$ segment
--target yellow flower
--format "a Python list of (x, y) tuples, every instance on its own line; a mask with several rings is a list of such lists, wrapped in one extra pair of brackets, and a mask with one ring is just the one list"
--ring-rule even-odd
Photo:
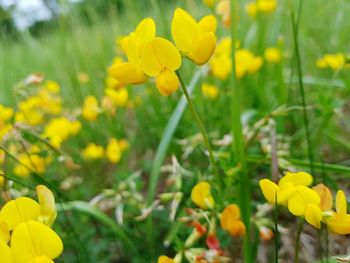
[[(30, 154), (30, 157), (26, 154), (21, 154), (18, 158), (21, 163), (16, 164), (14, 168), (14, 173), (18, 176), (25, 177), (30, 175), (31, 171), (32, 170), (39, 174), (43, 174), (45, 172), (46, 168), (47, 160), (46, 160), (42, 157), (36, 154)], [(27, 168), (31, 168), (31, 170), (29, 169)]]
[(210, 191), (211, 187), (209, 183), (204, 181), (203, 181), (194, 186), (191, 193), (191, 198), (194, 203), (198, 206), (203, 209), (209, 209), (214, 207), (215, 202), (212, 196)]
[(53, 262), (52, 260), (56, 258), (62, 253), (63, 249), (63, 245), (62, 241), (58, 235), (51, 229), (45, 225), (40, 223), (36, 221), (31, 220), (24, 223), (19, 224), (14, 230), (11, 239), (11, 248), (13, 259), (13, 263), (32, 262), (47, 262), (45, 263)]
[(261, 57), (254, 56), (249, 50), (243, 49), (238, 49), (236, 52), (235, 65), (236, 63), (236, 74), (238, 79), (243, 77), (247, 74), (251, 74), (257, 72), (261, 67), (263, 63), (263, 61)]
[(71, 136), (75, 135), (76, 134), (80, 131), (81, 127), (81, 123), (78, 121), (72, 121), (64, 117), (61, 117), (57, 118), (51, 119), (44, 129), (43, 136), (49, 139), (50, 144), (57, 148), (60, 148), (61, 144)]
[(325, 218), (325, 221), (328, 227), (332, 232), (340, 234), (350, 234), (350, 214), (347, 214), (347, 204), (346, 197), (343, 191), (339, 190), (336, 195), (336, 212), (331, 214), (331, 216)]
[(218, 94), (218, 88), (214, 85), (206, 84), (208, 83), (203, 83), (201, 89), (203, 96), (210, 99), (214, 99), (217, 98)]
[(46, 89), (53, 93), (59, 93), (60, 89), (60, 88), (59, 84), (55, 81), (51, 80), (47, 80), (46, 82), (45, 80), (44, 86)]
[(257, 0), (257, 8), (259, 12), (264, 13), (270, 13), (274, 11), (275, 11), (277, 5), (277, 1), (275, 0)]
[(99, 113), (99, 108), (97, 99), (93, 96), (90, 95), (85, 98), (82, 111), (82, 116), (87, 120), (91, 121), (95, 121), (96, 120)]
[(1, 220), (0, 221), (0, 241), (4, 241), (4, 243), (5, 241), (7, 244), (10, 239), (10, 231), (8, 227), (7, 223)]
[(231, 204), (226, 207), (222, 213), (220, 223), (221, 221), (221, 227), (225, 230), (229, 232), (232, 236), (241, 236), (245, 234), (246, 230), (244, 223), (241, 220), (240, 215), (240, 211), (239, 207), (235, 204)]
[(267, 61), (273, 63), (279, 63), (281, 59), (281, 53), (279, 49), (274, 47), (269, 47), (271, 48), (267, 48), (264, 53), (264, 56)]
[(121, 88), (117, 90), (115, 89), (107, 88), (106, 90), (105, 88), (105, 93), (108, 98), (110, 98), (110, 99), (114, 106), (119, 107), (125, 107), (128, 101), (129, 94), (126, 88)]
[(94, 160), (103, 158), (104, 154), (104, 149), (102, 146), (94, 144), (95, 143), (89, 143), (85, 149), (83, 150), (82, 154), (84, 159), (89, 160)]
[(313, 190), (307, 187), (307, 186), (311, 185), (313, 180), (311, 175), (307, 173), (303, 172), (299, 172), (293, 173), (288, 171), (285, 176), (280, 179), (278, 185), (271, 181), (267, 179), (263, 179), (259, 181), (259, 184), (264, 196), (269, 203), (274, 204), (276, 203), (276, 197), (277, 199), (277, 203), (287, 206), (291, 213), (297, 216), (303, 216), (308, 205), (311, 204), (319, 206), (321, 201), (319, 195)]
[(169, 95), (177, 90), (179, 85), (179, 81), (177, 76), (175, 72), (181, 65), (181, 57), (178, 51), (174, 45), (169, 41), (163, 38), (157, 37), (145, 45), (141, 59), (141, 67), (147, 76), (156, 77), (156, 85), (158, 89), (162, 95)]
[(55, 199), (53, 194), (52, 191), (45, 186), (43, 185), (38, 185), (36, 188), (37, 195), (40, 207), (40, 216), (38, 217), (38, 221), (50, 227), (52, 226), (57, 216), (57, 212), (55, 203)]
[(106, 90), (107, 89), (118, 89), (123, 87), (125, 85), (117, 80), (117, 79), (110, 75), (108, 75), (105, 81)]
[(119, 143), (117, 139), (113, 138), (111, 138), (107, 146), (106, 152), (106, 156), (110, 162), (114, 163), (118, 163), (119, 162), (121, 158), (122, 150)]
[(335, 54), (327, 54), (322, 57), (323, 58), (318, 59), (316, 63), (317, 67), (322, 68), (330, 68), (335, 71), (342, 69), (346, 64), (346, 58), (344, 54), (342, 53), (337, 53)]
[(7, 121), (12, 118), (12, 117), (14, 113), (13, 109), (8, 107), (3, 106), (5, 105), (0, 104), (0, 121), (6, 122)]
[(215, 49), (216, 43), (215, 30), (216, 32), (216, 21), (215, 17), (211, 15), (203, 17), (198, 23), (185, 11), (183, 9), (177, 8), (175, 11), (174, 16), (172, 22), (172, 36), (176, 45), (183, 54), (189, 58), (195, 63), (199, 65), (205, 64), (209, 60), (213, 53)]
[(80, 72), (77, 74), (77, 78), (79, 82), (79, 83), (84, 84), (88, 83), (90, 79), (88, 74), (85, 72)]
[(116, 78), (120, 83), (127, 84), (141, 84), (145, 82), (147, 78), (143, 71), (140, 67), (140, 62), (144, 47), (151, 41), (155, 38), (156, 31), (156, 27), (154, 21), (150, 18), (146, 18), (140, 22), (136, 29), (127, 36), (123, 38), (120, 42), (121, 48), (128, 58), (128, 62), (122, 62), (116, 61), (109, 69), (109, 74)]
[(160, 256), (158, 259), (158, 263), (174, 263), (176, 262), (172, 259), (168, 257), (163, 255), (164, 256)]
[(250, 17), (255, 18), (257, 14), (258, 11), (256, 2), (251, 2), (246, 5), (246, 10), (249, 16), (252, 16)]
[(311, 188), (320, 196), (321, 201), (320, 205), (320, 209), (323, 211), (329, 211), (332, 209), (333, 203), (333, 198), (330, 189), (323, 184), (319, 184)]

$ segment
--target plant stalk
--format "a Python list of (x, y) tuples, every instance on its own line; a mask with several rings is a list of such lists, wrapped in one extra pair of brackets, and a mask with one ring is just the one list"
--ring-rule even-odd
[(241, 99), (239, 96), (239, 86), (236, 77), (235, 50), (236, 36), (237, 4), (235, 0), (231, 0), (230, 12), (231, 14), (231, 54), (232, 72), (230, 77), (231, 93), (231, 105), (232, 123), (231, 132), (233, 140), (232, 147), (232, 155), (234, 158), (236, 165), (240, 167), (240, 174), (239, 183), (237, 191), (238, 201), (242, 214), (242, 218), (247, 230), (244, 238), (243, 249), (245, 262), (249, 263), (253, 262), (252, 253), (252, 247), (250, 237), (250, 220), (251, 210), (250, 203), (251, 205), (250, 194), (250, 182), (247, 171), (246, 166), (244, 143), (243, 130), (241, 121), (240, 106)]

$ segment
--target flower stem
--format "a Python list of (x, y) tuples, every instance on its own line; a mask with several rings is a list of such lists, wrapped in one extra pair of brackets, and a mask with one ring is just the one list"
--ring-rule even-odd
[(236, 35), (236, 20), (237, 5), (236, 0), (231, 0), (230, 12), (231, 14), (231, 54), (232, 72), (230, 77), (231, 95), (231, 105), (232, 123), (231, 132), (233, 140), (232, 147), (232, 154), (235, 158), (236, 165), (240, 167), (240, 173), (238, 189), (238, 200), (242, 214), (242, 218), (247, 230), (244, 240), (243, 247), (245, 262), (249, 263), (253, 262), (253, 258), (252, 247), (250, 237), (250, 219), (251, 215), (250, 188), (250, 180), (247, 172), (246, 165), (244, 143), (243, 130), (241, 121), (240, 106), (241, 99), (239, 95), (239, 86), (236, 77), (235, 51)]
[(205, 127), (196, 109), (190, 96), (188, 92), (185, 84), (179, 71), (176, 71), (176, 75), (178, 76), (180, 83), (181, 88), (185, 96), (191, 112), (193, 117), (196, 122), (201, 133), (205, 144), (209, 153), (209, 160), (211, 164), (215, 177), (217, 180), (219, 184), (219, 189), (221, 188), (222, 184), (222, 180), (220, 176), (219, 175), (214, 156), (212, 148), (210, 143), (208, 137)]
[(274, 217), (275, 229), (275, 263), (278, 263), (278, 244), (279, 240), (278, 223), (278, 207), (277, 198), (277, 194), (276, 192), (275, 199), (274, 213), (275, 219)]
[(304, 220), (301, 220), (299, 223), (297, 233), (295, 247), (295, 254), (294, 263), (299, 263), (299, 253), (300, 249), (301, 233), (303, 228)]
[(301, 100), (303, 108), (303, 119), (306, 137), (308, 154), (310, 168), (310, 172), (314, 175), (313, 159), (310, 131), (308, 123), (308, 115), (306, 109), (306, 102), (304, 86), (303, 79), (303, 75), (301, 58), (300, 51), (298, 33), (299, 33), (299, 29), (301, 13), (303, 0), (300, 0), (298, 11), (298, 16), (296, 20), (295, 13), (290, 0), (289, 2), (289, 6), (292, 25), (293, 39), (297, 66), (298, 80), (301, 97)]

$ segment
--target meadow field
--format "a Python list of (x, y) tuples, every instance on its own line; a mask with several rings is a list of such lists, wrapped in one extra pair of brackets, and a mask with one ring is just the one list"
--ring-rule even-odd
[(278, 262), (313, 263), (350, 262), (350, 215), (347, 208), (350, 192), (350, 8), (348, 1), (290, 0), (84, 0), (76, 1), (42, 1), (56, 3), (50, 19), (19, 29), (7, 23), (13, 9), (0, 9), (0, 263), (98, 262), (173, 263)]

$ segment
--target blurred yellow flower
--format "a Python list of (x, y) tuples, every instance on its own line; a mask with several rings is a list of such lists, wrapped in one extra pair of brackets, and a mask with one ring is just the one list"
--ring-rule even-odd
[(174, 263), (176, 262), (172, 259), (168, 257), (163, 255), (164, 256), (160, 256), (158, 259), (158, 263)]
[(270, 13), (274, 12), (277, 6), (277, 0), (256, 0), (255, 2), (251, 2), (246, 5), (246, 10), (249, 16), (255, 18), (258, 13)]
[(82, 151), (82, 155), (84, 159), (89, 160), (93, 160), (100, 159), (104, 157), (104, 149), (102, 146), (94, 144), (95, 143), (89, 143), (86, 148)]
[(327, 54), (317, 60), (316, 63), (317, 67), (322, 68), (330, 68), (335, 71), (339, 70), (346, 66), (346, 56), (342, 53), (337, 53), (333, 54)]
[(221, 223), (221, 227), (225, 230), (229, 232), (232, 236), (240, 236), (245, 235), (246, 229), (244, 224), (241, 220), (240, 215), (240, 211), (239, 207), (235, 204), (231, 204), (226, 207), (222, 213), (220, 221)]
[(191, 192), (191, 198), (194, 203), (198, 206), (203, 209), (210, 209), (214, 207), (215, 203), (210, 191), (211, 187), (209, 183), (204, 181), (203, 181), (194, 186)]
[(255, 56), (248, 50), (246, 49), (238, 49), (236, 52), (236, 57), (235, 61), (236, 67), (236, 74), (238, 79), (239, 79), (243, 77), (247, 74), (251, 74), (257, 72), (261, 67), (263, 63), (263, 59), (261, 57)]
[(265, 49), (264, 56), (267, 61), (273, 63), (279, 63), (281, 60), (281, 52), (278, 48), (274, 47), (270, 47), (270, 48)]
[(119, 143), (117, 139), (113, 138), (112, 137), (109, 141), (109, 142), (106, 149), (106, 156), (110, 162), (114, 163), (118, 163), (119, 162), (121, 158), (122, 150)]
[(230, 5), (230, 0), (222, 0), (220, 1), (219, 1), (216, 7), (216, 13), (222, 17), (222, 21), (225, 27), (230, 27), (231, 22)]
[(216, 43), (216, 38), (215, 34), (216, 28), (216, 19), (213, 15), (205, 16), (197, 23), (185, 10), (178, 8), (175, 11), (172, 22), (172, 36), (175, 43), (178, 48), (183, 54), (189, 58), (196, 64), (200, 65), (204, 64), (209, 60), (213, 53), (215, 49)]
[(43, 174), (45, 172), (46, 168), (47, 161), (42, 157), (36, 154), (30, 154), (29, 156), (25, 153), (24, 153), (20, 155), (19, 154), (18, 159), (21, 163), (16, 164), (14, 168), (14, 173), (18, 176), (24, 177), (29, 176), (32, 171), (34, 171), (39, 174)]
[(203, 96), (209, 99), (213, 99), (217, 98), (219, 92), (218, 88), (214, 85), (212, 85), (207, 83), (203, 83), (201, 87), (201, 89)]
[(99, 108), (97, 98), (91, 95), (89, 96), (87, 96), (84, 100), (82, 111), (82, 116), (87, 120), (91, 121), (95, 121), (97, 118), (99, 114), (100, 109)]
[(71, 136), (75, 135), (80, 131), (81, 127), (81, 123), (78, 121), (72, 121), (64, 117), (61, 117), (57, 118), (51, 119), (49, 123), (45, 126), (44, 131), (42, 135), (44, 138), (48, 138), (51, 145), (57, 148), (60, 148), (62, 143), (66, 140)]
[(105, 88), (105, 93), (108, 98), (110, 98), (110, 100), (115, 107), (124, 107), (127, 105), (128, 101), (129, 94), (126, 88), (121, 88), (117, 90), (115, 89), (107, 88), (106, 90)]
[(80, 72), (77, 74), (77, 78), (80, 84), (84, 84), (88, 83), (90, 79), (88, 74), (85, 72)]
[(143, 51), (141, 58), (141, 68), (148, 76), (152, 77), (156, 77), (156, 86), (161, 94), (166, 96), (171, 94), (176, 91), (179, 85), (179, 81), (177, 76), (175, 72), (181, 65), (181, 57), (178, 51), (174, 45), (169, 41), (163, 38), (157, 37), (145, 45)]

